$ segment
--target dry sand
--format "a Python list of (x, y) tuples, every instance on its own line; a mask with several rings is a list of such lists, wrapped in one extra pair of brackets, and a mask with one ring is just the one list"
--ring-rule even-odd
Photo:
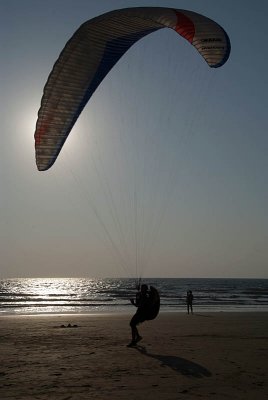
[[(162, 313), (156, 320), (144, 323), (139, 327), (143, 338), (138, 348), (126, 348), (130, 338), (129, 322), (130, 315), (80, 315), (0, 317), (0, 399), (61, 399), (92, 399), (157, 400), (202, 399), (261, 400), (268, 399), (268, 314), (264, 312), (257, 313), (206, 313), (191, 315), (180, 313)], [(67, 328), (59, 327), (70, 323), (79, 327)]]

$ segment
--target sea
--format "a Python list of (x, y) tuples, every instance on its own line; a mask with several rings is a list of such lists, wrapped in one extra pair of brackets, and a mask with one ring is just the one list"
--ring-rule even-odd
[[(131, 313), (135, 310), (129, 300), (135, 297), (137, 280), (133, 279), (118, 279), (112, 278), (100, 279), (78, 278), (20, 278), (18, 279), (1, 279), (0, 284), (0, 315), (23, 315), (58, 314), (84, 314)], [(161, 301), (160, 312), (186, 312), (186, 291), (192, 290), (194, 297), (193, 312), (225, 312), (236, 311), (240, 312), (249, 311), (268, 311), (268, 279), (217, 279), (157, 278), (147, 278), (141, 281), (158, 289)]]

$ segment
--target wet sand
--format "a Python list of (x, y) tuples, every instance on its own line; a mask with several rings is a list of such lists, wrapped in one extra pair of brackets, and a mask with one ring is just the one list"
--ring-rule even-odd
[(130, 340), (130, 330), (128, 325), (131, 315), (110, 314), (106, 315), (72, 315), (0, 317), (0, 400), (17, 399), (21, 400), (44, 399), (76, 400), (85, 399), (163, 400), (194, 399), (224, 399), (259, 400), (268, 399), (268, 374), (267, 370), (268, 350), (268, 313), (202, 313), (191, 315), (180, 313), (162, 313), (156, 320), (146, 322), (139, 327), (143, 339), (135, 349), (126, 347)]

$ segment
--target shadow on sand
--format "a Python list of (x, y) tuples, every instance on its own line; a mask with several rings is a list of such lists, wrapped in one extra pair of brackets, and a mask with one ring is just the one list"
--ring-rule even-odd
[(194, 316), (198, 317), (213, 318), (213, 316), (212, 315), (208, 315), (199, 313), (195, 313)]
[(145, 346), (138, 345), (134, 348), (142, 354), (155, 359), (161, 362), (161, 366), (166, 366), (183, 375), (187, 375), (196, 378), (209, 377), (212, 375), (210, 371), (198, 364), (183, 358), (175, 356), (164, 355), (160, 355), (148, 353)]

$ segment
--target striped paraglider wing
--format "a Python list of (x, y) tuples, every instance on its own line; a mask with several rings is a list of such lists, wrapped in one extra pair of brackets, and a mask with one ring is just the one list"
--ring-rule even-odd
[(217, 23), (202, 15), (189, 11), (166, 8), (140, 7), (142, 8), (130, 8), (112, 11), (85, 22), (74, 34), (64, 47), (50, 74), (45, 86), (37, 121), (35, 135), (36, 163), (39, 170), (46, 170), (52, 166), (72, 128), (84, 107), (94, 92), (106, 75), (127, 50), (140, 39), (153, 32), (165, 28), (171, 28), (188, 41), (195, 47), (210, 67), (217, 68), (224, 64), (229, 57), (230, 49), (230, 44), (227, 34)]

